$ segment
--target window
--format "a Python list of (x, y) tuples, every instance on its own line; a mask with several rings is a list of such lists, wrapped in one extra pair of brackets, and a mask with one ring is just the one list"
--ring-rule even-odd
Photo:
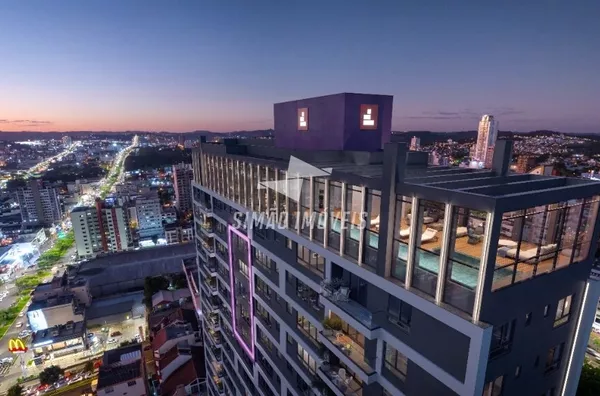
[(288, 314), (292, 315), (293, 313), (293, 309), (292, 305), (287, 302), (286, 303), (286, 310), (288, 313)]
[(520, 375), (521, 370), (521, 366), (517, 366), (515, 370), (515, 378), (518, 378)]
[(294, 340), (292, 336), (288, 333), (286, 336), (287, 341), (289, 344), (293, 344)]
[(303, 348), (298, 344), (297, 349), (298, 356), (302, 362), (309, 371), (314, 374), (316, 373), (316, 362), (314, 358)]
[(512, 341), (513, 337), (515, 321), (513, 321), (503, 324), (502, 326), (494, 327), (492, 335), (490, 350), (490, 360), (505, 353), (509, 351), (512, 345)]
[(318, 254), (313, 252), (305, 246), (298, 245), (297, 254), (297, 263), (301, 265), (322, 276), (324, 272), (325, 266), (325, 259)]
[(241, 273), (247, 277), (248, 277), (248, 265), (244, 262), (242, 260), (238, 259), (238, 268), (240, 272)]
[(500, 376), (493, 381), (492, 381), (486, 384), (484, 389), (483, 396), (500, 396), (502, 392), (503, 376)]
[(548, 317), (546, 316), (548, 315), (550, 306), (548, 305), (546, 305), (544, 309), (544, 317)]
[(315, 326), (305, 317), (301, 315), (297, 315), (297, 327), (305, 334), (311, 338), (316, 341), (317, 339), (317, 330)]
[(571, 306), (572, 299), (573, 295), (571, 295), (559, 300), (555, 317), (554, 326), (555, 327), (561, 326), (569, 321)]
[(548, 352), (546, 360), (545, 371), (547, 373), (557, 369), (560, 365), (564, 343), (562, 343), (550, 349)]
[(390, 294), (388, 304), (388, 320), (404, 329), (409, 329), (412, 315), (412, 306), (405, 302), (391, 295)]
[(399, 352), (388, 344), (385, 344), (385, 366), (390, 372), (403, 381), (406, 379), (407, 371), (408, 360), (406, 356)]
[(526, 313), (525, 322), (525, 326), (526, 326), (530, 325), (532, 316), (532, 313), (528, 313), (527, 315)]

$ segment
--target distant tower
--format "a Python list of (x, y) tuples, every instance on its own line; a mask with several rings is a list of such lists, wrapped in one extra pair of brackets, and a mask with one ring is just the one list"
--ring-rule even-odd
[(484, 115), (479, 123), (477, 141), (473, 155), (474, 159), (485, 164), (492, 162), (488, 158), (489, 155), (493, 156), (493, 151), (497, 137), (497, 133), (498, 123), (492, 115)]
[(411, 138), (410, 149), (412, 151), (419, 151), (420, 147), (420, 138), (414, 136)]

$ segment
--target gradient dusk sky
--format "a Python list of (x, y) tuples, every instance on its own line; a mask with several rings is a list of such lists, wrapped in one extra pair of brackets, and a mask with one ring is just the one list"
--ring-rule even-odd
[(476, 0), (372, 1), (338, 0), (272, 1), (254, 0), (102, 0), (2, 0), (0, 4), (0, 131), (128, 130), (173, 131), (211, 130), (222, 131), (262, 129), (273, 127), (273, 103), (339, 92), (394, 94), (393, 130), (420, 130), (449, 131), (477, 129), (477, 119), (484, 113), (495, 114), (502, 130), (528, 131), (535, 129), (549, 129), (571, 132), (600, 132), (600, 1), (512, 0), (493, 2)]

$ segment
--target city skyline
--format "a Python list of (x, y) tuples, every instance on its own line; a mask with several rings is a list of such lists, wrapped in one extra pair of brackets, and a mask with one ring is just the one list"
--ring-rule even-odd
[(272, 129), (273, 115), (271, 103), (338, 92), (386, 93), (394, 96), (393, 131), (421, 130), (440, 131), (475, 130), (482, 114), (493, 114), (502, 121), (502, 129), (511, 131), (552, 130), (576, 133), (600, 133), (599, 97), (600, 82), (595, 76), (595, 67), (600, 61), (600, 52), (594, 50), (600, 29), (594, 22), (600, 5), (593, 3), (584, 8), (565, 4), (503, 4), (497, 8), (468, 1), (447, 10), (434, 0), (434, 5), (398, 5), (389, 1), (375, 9), (365, 10), (364, 3), (346, 1), (343, 8), (335, 0), (325, 5), (309, 1), (284, 7), (264, 0), (250, 5), (243, 2), (183, 2), (176, 6), (151, 2), (132, 1), (122, 4), (35, 1), (27, 3), (4, 3), (0, 15), (0, 26), (8, 32), (0, 74), (0, 131), (122, 131), (131, 130), (185, 132), (198, 130), (225, 131)]

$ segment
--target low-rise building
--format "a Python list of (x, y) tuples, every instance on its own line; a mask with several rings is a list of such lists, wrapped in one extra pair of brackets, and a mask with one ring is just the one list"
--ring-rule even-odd
[(47, 329), (70, 322), (76, 323), (85, 321), (84, 312), (84, 306), (75, 301), (73, 294), (68, 294), (55, 297), (51, 297), (43, 300), (32, 302), (27, 311), (27, 317), (31, 330), (34, 332)]
[(76, 322), (69, 320), (62, 324), (58, 324), (48, 328), (34, 332), (32, 335), (31, 347), (33, 352), (34, 358), (45, 355), (49, 355), (53, 358), (64, 356), (83, 351), (88, 347), (85, 335), (85, 323), (83, 320)]
[(98, 374), (98, 382), (96, 390), (98, 396), (103, 396), (107, 395), (114, 396), (124, 396), (145, 395), (149, 394), (147, 385), (145, 365), (142, 356), (142, 348), (141, 344), (135, 344), (104, 352), (103, 362)]

